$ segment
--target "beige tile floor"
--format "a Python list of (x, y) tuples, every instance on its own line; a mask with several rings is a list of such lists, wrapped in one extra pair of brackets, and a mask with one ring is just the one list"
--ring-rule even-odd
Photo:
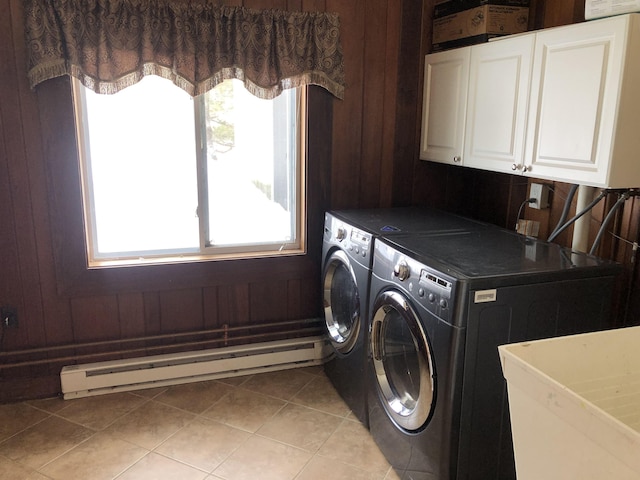
[(285, 479), (308, 480), (394, 480), (398, 478), (380, 452), (367, 431), (352, 415), (331, 385), (320, 366), (227, 379), (70, 400), (50, 399), (0, 405), (0, 479), (25, 480), (276, 480)]

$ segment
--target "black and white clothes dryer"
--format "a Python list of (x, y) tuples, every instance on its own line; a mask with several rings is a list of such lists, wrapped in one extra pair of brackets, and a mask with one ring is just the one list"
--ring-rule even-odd
[(375, 244), (369, 308), (371, 320), (368, 363), (369, 393), (368, 404), (370, 428), (373, 438), (401, 478), (419, 480), (515, 480), (515, 473), (506, 387), (496, 348), (501, 344), (596, 330), (607, 328), (615, 276), (621, 271), (619, 265), (495, 227), (441, 235), (417, 234), (378, 239)]

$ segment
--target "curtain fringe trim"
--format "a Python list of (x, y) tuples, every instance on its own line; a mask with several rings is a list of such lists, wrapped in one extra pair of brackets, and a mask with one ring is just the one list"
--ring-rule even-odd
[(175, 73), (171, 68), (153, 63), (144, 64), (142, 69), (129, 73), (122, 77), (111, 82), (100, 81), (85, 73), (79, 65), (68, 65), (64, 60), (37, 66), (27, 72), (32, 90), (40, 83), (46, 80), (66, 75), (72, 76), (80, 80), (85, 87), (99, 94), (114, 94), (137, 83), (144, 77), (148, 75), (156, 75), (171, 81), (177, 86), (193, 97), (203, 94), (210, 90), (227, 79), (235, 79), (243, 81), (246, 89), (252, 94), (260, 98), (269, 100), (275, 98), (284, 90), (311, 84), (324, 88), (339, 99), (344, 99), (344, 86), (331, 80), (326, 74), (314, 71), (307, 72), (288, 78), (281, 79), (279, 83), (269, 88), (261, 87), (246, 77), (244, 71), (240, 68), (226, 68), (219, 71), (213, 76), (195, 86), (183, 77)]

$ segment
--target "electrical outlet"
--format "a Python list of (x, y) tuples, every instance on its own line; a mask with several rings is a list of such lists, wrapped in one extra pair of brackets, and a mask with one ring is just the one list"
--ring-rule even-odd
[(531, 183), (530, 188), (530, 193), (529, 198), (533, 198), (537, 201), (529, 204), (529, 208), (540, 209), (545, 209), (549, 207), (549, 189), (543, 184)]
[(0, 308), (0, 316), (2, 328), (18, 328), (18, 323), (17, 310), (13, 307), (8, 306), (4, 306)]

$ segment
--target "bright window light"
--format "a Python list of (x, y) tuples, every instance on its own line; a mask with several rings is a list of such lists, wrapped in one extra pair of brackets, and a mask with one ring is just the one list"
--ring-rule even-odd
[(241, 82), (227, 80), (206, 94), (194, 99), (167, 80), (148, 75), (140, 82), (113, 95), (97, 95), (74, 80), (74, 94), (78, 127), (89, 266), (212, 258), (229, 258), (302, 252), (303, 165), (300, 144), (301, 91), (289, 89), (273, 100), (262, 100), (248, 93)]

